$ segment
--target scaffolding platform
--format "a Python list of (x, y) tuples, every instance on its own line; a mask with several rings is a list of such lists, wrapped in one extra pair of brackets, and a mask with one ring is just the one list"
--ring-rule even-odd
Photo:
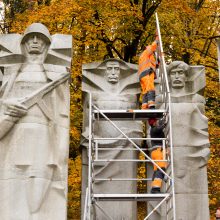
[(157, 119), (161, 118), (166, 114), (166, 110), (162, 109), (158, 109), (140, 110), (141, 109), (137, 110), (130, 109), (128, 110), (94, 110), (93, 112), (94, 114), (94, 118), (100, 120), (105, 120), (103, 114), (107, 117), (112, 120), (138, 120), (142, 121), (146, 120), (150, 118), (157, 118)]
[(93, 199), (96, 201), (160, 201), (166, 198), (169, 198), (170, 194), (166, 193), (161, 193), (159, 194), (93, 194)]

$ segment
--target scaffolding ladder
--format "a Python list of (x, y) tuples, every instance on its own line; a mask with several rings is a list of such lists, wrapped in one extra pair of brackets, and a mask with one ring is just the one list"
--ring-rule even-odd
[[(161, 109), (137, 110), (103, 110), (98, 108), (93, 102), (91, 93), (89, 93), (89, 130), (88, 165), (88, 186), (86, 192), (83, 220), (93, 220), (91, 212), (91, 207), (94, 205), (101, 209), (97, 204), (98, 201), (157, 201), (158, 203), (148, 215), (143, 219), (145, 220), (150, 219), (152, 215), (162, 204), (166, 204), (166, 220), (176, 220), (175, 201), (173, 154), (172, 133), (171, 110), (171, 102), (170, 93), (164, 58), (159, 26), (158, 18), (156, 13), (157, 28), (159, 39), (159, 52), (161, 61), (159, 71), (160, 85), (161, 99), (163, 104)], [(143, 162), (150, 163), (154, 165), (164, 174), (166, 179), (165, 186), (165, 192), (158, 194), (143, 193), (135, 194), (130, 193), (126, 194), (115, 193), (113, 194), (102, 193), (98, 194), (93, 192), (93, 185), (95, 181), (151, 181), (151, 178), (139, 179), (141, 178), (100, 178), (96, 178), (94, 174), (94, 164), (97, 162), (114, 162), (123, 163), (128, 161), (136, 163)], [(151, 118), (166, 118), (167, 124), (165, 135), (165, 138), (131, 138), (125, 133), (122, 130), (119, 126), (113, 122), (122, 120), (129, 121), (145, 121)], [(102, 159), (99, 158), (99, 151), (104, 149), (100, 149), (98, 143), (99, 140), (128, 140), (133, 145), (133, 148), (129, 150), (136, 150), (144, 155), (144, 160), (138, 159), (114, 159), (110, 158)], [(135, 140), (162, 140), (164, 152), (165, 152), (165, 145), (169, 150), (169, 155), (164, 154), (162, 161), (167, 161), (167, 167), (165, 171), (155, 163), (160, 161), (153, 160), (148, 156), (144, 150), (135, 143)], [(124, 137), (116, 138), (109, 137), (99, 138), (95, 138), (94, 129), (94, 122), (98, 120), (106, 120)], [(104, 210), (101, 210), (107, 218), (112, 219)], [(112, 148), (105, 148), (105, 150), (115, 150)]]

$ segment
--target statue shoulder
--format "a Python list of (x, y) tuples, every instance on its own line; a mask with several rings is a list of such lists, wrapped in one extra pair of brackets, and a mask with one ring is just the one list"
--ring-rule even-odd
[(63, 66), (56, 65), (44, 64), (44, 68), (47, 76), (49, 79), (53, 80), (60, 76), (60, 75), (64, 73), (68, 73), (67, 68)]
[(8, 82), (11, 76), (15, 74), (16, 75), (20, 69), (21, 68), (21, 64), (15, 64), (17, 65), (13, 65), (5, 67), (4, 68), (2, 80), (2, 86)]
[(198, 94), (194, 94), (196, 95), (193, 95), (192, 100), (193, 103), (201, 103), (205, 104), (205, 98), (202, 96)]
[(8, 84), (8, 83), (10, 80), (13, 81), (15, 77), (19, 71), (19, 70), (21, 66), (21, 64), (17, 64), (9, 66), (3, 68), (3, 70), (4, 70), (1, 78), (0, 89), (0, 96), (1, 98), (3, 94)]
[(13, 73), (18, 72), (21, 67), (21, 64), (16, 64), (14, 65), (9, 66), (5, 67), (4, 66), (4, 70), (3, 77), (9, 75), (11, 75)]

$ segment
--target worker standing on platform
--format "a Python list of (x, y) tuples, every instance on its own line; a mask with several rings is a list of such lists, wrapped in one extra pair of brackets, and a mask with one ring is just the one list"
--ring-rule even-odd
[[(163, 129), (165, 128), (166, 124), (164, 120), (162, 119), (158, 120), (154, 118), (148, 120), (149, 125), (151, 126), (150, 131), (150, 137), (153, 138), (165, 138), (165, 135)], [(149, 149), (151, 152), (151, 156), (152, 160), (164, 160), (163, 155), (163, 140), (151, 140), (151, 148)], [(163, 179), (164, 177), (164, 173), (162, 173), (154, 164), (154, 171), (152, 179), (152, 186), (151, 193), (160, 193), (161, 188)], [(159, 161), (161, 162), (156, 162), (156, 163), (159, 167), (165, 171), (166, 167), (166, 162), (164, 161)]]
[(157, 61), (158, 63), (158, 61), (155, 54), (159, 41), (158, 35), (156, 35), (156, 38), (154, 42), (150, 45), (146, 47), (146, 48), (140, 56), (139, 61), (139, 71), (138, 69), (139, 78), (142, 90), (142, 109), (155, 108), (155, 93), (154, 80), (156, 77), (156, 69), (158, 66)]

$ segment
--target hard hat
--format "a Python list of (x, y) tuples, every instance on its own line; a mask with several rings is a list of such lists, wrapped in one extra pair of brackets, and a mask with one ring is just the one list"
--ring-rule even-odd
[(148, 122), (150, 126), (154, 125), (154, 123), (158, 120), (155, 118), (152, 118), (148, 119)]
[(25, 32), (24, 33), (23, 37), (21, 41), (21, 43), (24, 43), (25, 39), (26, 41), (27, 36), (33, 33), (35, 33), (43, 35), (44, 38), (47, 43), (51, 43), (51, 37), (48, 29), (47, 28), (47, 27), (40, 23), (34, 23), (32, 24), (26, 28)]

